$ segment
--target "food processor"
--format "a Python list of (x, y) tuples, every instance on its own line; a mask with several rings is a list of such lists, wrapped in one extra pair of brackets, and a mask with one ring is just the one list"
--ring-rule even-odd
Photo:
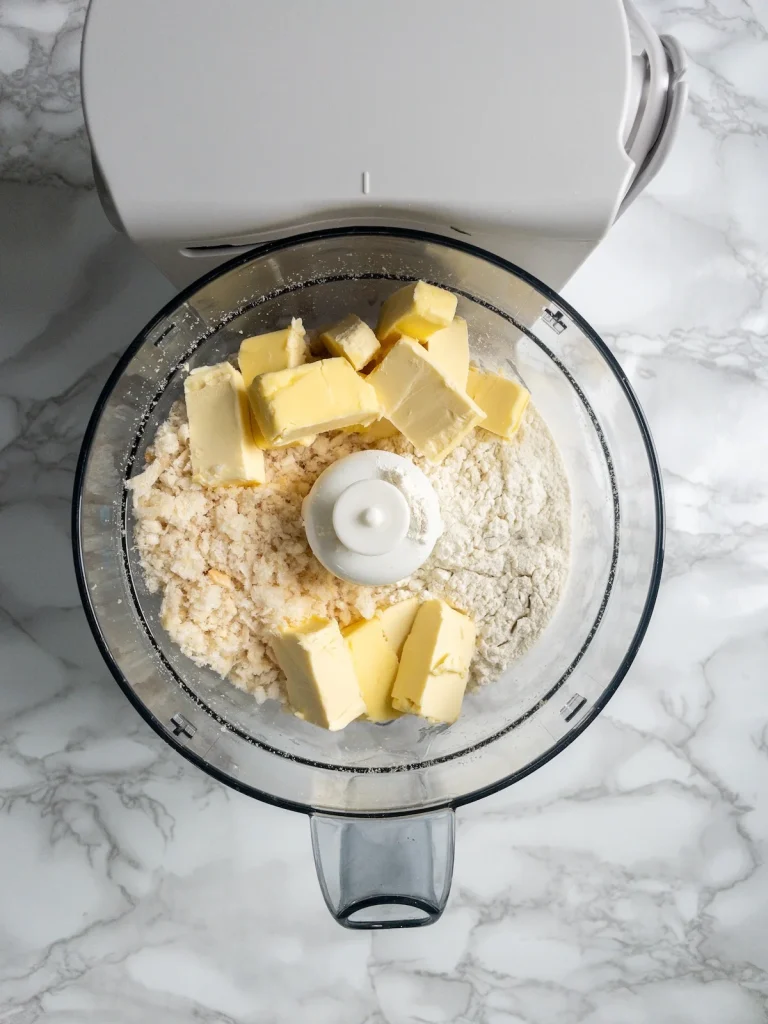
[[(335, 920), (350, 928), (414, 927), (439, 919), (451, 888), (455, 808), (519, 780), (554, 757), (594, 719), (622, 681), (645, 633), (659, 586), (663, 552), (663, 505), (660, 473), (648, 426), (624, 372), (596, 333), (556, 292), (662, 161), (683, 105), (682, 55), (672, 39), (662, 44), (628, 4), (617, 2), (511, 4), (442, 2), (385, 3), (223, 0), (214, 7), (185, 0), (91, 0), (83, 60), (85, 107), (102, 198), (113, 220), (183, 289), (130, 344), (103, 390), (86, 432), (74, 485), (73, 542), (79, 587), (92, 631), (114, 678), (146, 721), (178, 752), (219, 780), (248, 795), (308, 814), (321, 891)], [(467, 320), (473, 357), (523, 380), (560, 450), (568, 476), (573, 510), (571, 570), (559, 604), (542, 638), (491, 684), (468, 694), (458, 723), (445, 727), (408, 715), (383, 724), (357, 721), (341, 732), (326, 732), (240, 690), (185, 657), (160, 625), (160, 597), (146, 587), (135, 545), (127, 481), (143, 469), (145, 452), (182, 391), (187, 371), (232, 357), (243, 337), (286, 327), (297, 317), (310, 326), (336, 322), (352, 310), (372, 323), (381, 304), (401, 283), (423, 279), (458, 295), (458, 314)], [(647, 40), (644, 56), (631, 56), (629, 24)], [(140, 34), (141, 64), (122, 58)]]
[[(239, 257), (183, 291), (142, 332), (125, 353), (104, 389), (86, 434), (76, 480), (73, 536), (81, 593), (96, 640), (119, 685), (154, 729), (193, 763), (242, 792), (310, 814), (315, 855), (327, 902), (338, 919), (356, 927), (427, 923), (440, 915), (450, 883), (454, 808), (520, 779), (556, 754), (594, 719), (627, 671), (647, 626), (661, 572), (663, 520), (660, 474), (646, 422), (625, 375), (602, 341), (565, 302), (522, 270), (469, 244), (402, 229), (346, 228), (295, 236)], [(382, 726), (360, 721), (335, 734), (319, 729), (285, 712), (275, 701), (263, 704), (187, 659), (159, 625), (160, 598), (146, 589), (132, 537), (134, 527), (125, 482), (144, 467), (144, 452), (182, 391), (187, 369), (221, 361), (236, 351), (243, 336), (289, 325), (293, 317), (317, 323), (333, 322), (350, 309), (374, 313), (399, 282), (421, 279), (433, 282), (459, 295), (459, 312), (468, 322), (474, 354), (522, 377), (560, 449), (569, 478), (573, 510), (571, 571), (558, 607), (542, 638), (496, 681), (467, 696), (460, 720), (451, 727), (435, 726), (409, 715)], [(540, 317), (527, 326), (533, 305), (547, 311), (557, 330)]]

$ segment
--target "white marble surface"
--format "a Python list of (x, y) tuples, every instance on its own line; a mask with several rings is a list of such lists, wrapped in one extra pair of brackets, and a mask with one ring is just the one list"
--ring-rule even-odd
[(81, 186), (92, 184), (91, 164), (80, 101), (79, 65), (81, 36), (88, 0), (1, 0), (0, 5), (0, 179)]
[[(645, 5), (657, 26), (677, 34), (692, 57), (690, 111), (669, 165), (568, 288), (568, 296), (609, 340), (636, 387), (652, 424), (665, 474), (669, 521), (665, 578), (652, 627), (632, 671), (602, 717), (565, 753), (522, 784), (459, 812), (456, 875), (449, 907), (441, 923), (422, 931), (358, 934), (338, 929), (325, 910), (315, 881), (306, 820), (232, 794), (178, 758), (145, 726), (112, 682), (89, 635), (76, 592), (68, 541), (71, 478), (84, 424), (114, 358), (171, 289), (105, 222), (93, 193), (15, 184), (0, 185), (0, 1021), (16, 1024), (231, 1022), (561, 1024), (754, 1024), (768, 1020), (768, 305), (768, 7), (766, 0), (659, 1)], [(7, 178), (84, 182), (88, 171), (73, 78), (83, 3), (3, 0), (0, 11), (0, 109), (0, 165)]]

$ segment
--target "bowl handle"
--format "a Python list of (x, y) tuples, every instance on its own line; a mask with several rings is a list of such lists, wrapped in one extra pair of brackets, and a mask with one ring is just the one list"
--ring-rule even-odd
[(422, 926), (434, 923), (442, 914), (451, 886), (454, 856), (455, 814), (449, 809), (412, 816), (391, 818), (347, 818), (314, 814), (310, 820), (315, 865), (325, 902), (337, 922), (346, 928), (369, 929)]

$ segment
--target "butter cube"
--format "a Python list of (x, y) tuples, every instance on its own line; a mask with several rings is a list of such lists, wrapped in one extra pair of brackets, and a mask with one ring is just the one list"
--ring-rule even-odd
[(397, 342), (379, 365), (367, 379), (376, 391), (383, 413), (412, 444), (422, 454), (431, 462), (438, 463), (479, 423), (485, 419), (485, 414), (464, 391), (451, 384), (431, 359), (423, 347), (410, 338), (403, 337)]
[(459, 718), (475, 642), (475, 625), (469, 617), (439, 600), (431, 600), (423, 603), (417, 612), (412, 629), (405, 643), (392, 693), (392, 706), (399, 710), (420, 715), (434, 722), (453, 723)]
[(400, 657), (407, 637), (411, 630), (419, 605), (419, 600), (416, 596), (377, 611), (375, 618), (381, 623), (385, 637), (398, 657)]
[(449, 325), (455, 315), (457, 304), (457, 297), (450, 292), (422, 281), (407, 285), (397, 290), (384, 301), (381, 308), (376, 331), (377, 338), (383, 345), (396, 340), (401, 334), (424, 341), (438, 330)]
[(372, 329), (354, 314), (349, 314), (337, 324), (321, 333), (320, 339), (331, 354), (346, 358), (355, 370), (360, 370), (373, 359), (380, 347), (379, 343)]
[(355, 425), (345, 428), (345, 432), (360, 435), (361, 439), (366, 442), (372, 442), (389, 438), (396, 436), (399, 432), (395, 426), (386, 418), (382, 417), (366, 427)]
[(352, 657), (361, 694), (366, 707), (366, 717), (375, 722), (387, 721), (400, 716), (391, 706), (391, 691), (398, 669), (398, 657), (386, 636), (380, 620), (376, 618), (355, 623), (345, 628), (342, 632)]
[(263, 483), (266, 478), (263, 452), (254, 444), (246, 392), (241, 375), (231, 364), (225, 362), (192, 370), (184, 382), (185, 401), (189, 426), (190, 446), (193, 480), (202, 485), (210, 487), (234, 485), (249, 485)]
[(309, 722), (332, 731), (340, 730), (367, 710), (361, 694), (351, 655), (336, 621), (315, 617), (296, 627), (284, 627), (272, 640), (272, 650), (279, 665), (286, 677), (288, 700), (295, 714)]
[(470, 362), (467, 321), (457, 316), (448, 326), (437, 331), (425, 342), (426, 349), (435, 364), (443, 373), (447, 380), (464, 392), (467, 388), (467, 382)]
[[(246, 390), (255, 377), (263, 373), (296, 367), (306, 362), (308, 349), (305, 330), (301, 319), (293, 318), (289, 328), (245, 339), (241, 344), (238, 359)], [(270, 442), (262, 433), (251, 409), (251, 423), (253, 431), (254, 442), (261, 450), (269, 450), (292, 446), (309, 446), (315, 441), (315, 435), (308, 435), (289, 442)]]
[(298, 367), (263, 374), (254, 379), (248, 393), (255, 418), (261, 432), (269, 442), (288, 442), (308, 435), (355, 424), (366, 426), (378, 419), (381, 412), (374, 388), (358, 375), (346, 359), (337, 357), (306, 364)]
[(472, 398), (487, 415), (481, 426), (485, 429), (506, 439), (511, 439), (518, 430), (531, 394), (519, 383), (500, 374), (482, 371), (474, 367), (470, 367), (467, 389)]
[(251, 417), (254, 442), (259, 449), (266, 450), (274, 450), (289, 447), (307, 447), (312, 445), (316, 438), (314, 434), (305, 436), (288, 442), (270, 442), (265, 438), (260, 429), (251, 410)]
[(305, 339), (305, 332), (301, 319), (294, 318), (289, 328), (247, 338), (242, 341), (237, 358), (246, 389), (250, 386), (254, 378), (260, 374), (298, 366), (306, 363), (307, 347)]

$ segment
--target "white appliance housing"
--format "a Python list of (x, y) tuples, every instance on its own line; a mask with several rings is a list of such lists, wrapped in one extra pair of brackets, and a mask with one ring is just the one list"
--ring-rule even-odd
[(268, 240), (315, 228), (361, 224), (419, 228), (472, 242), (515, 263), (559, 290), (662, 164), (678, 126), (686, 98), (684, 54), (674, 38), (658, 37), (628, 0), (208, 0), (90, 0), (82, 62), (84, 105), (98, 188), (108, 215), (179, 287), (236, 255)]

